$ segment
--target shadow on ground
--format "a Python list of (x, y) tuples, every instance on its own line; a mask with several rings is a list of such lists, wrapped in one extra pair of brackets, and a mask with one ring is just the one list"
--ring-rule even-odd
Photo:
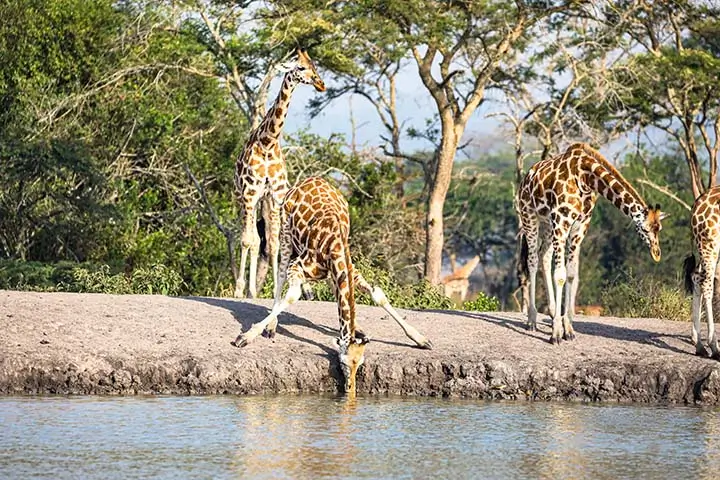
[[(667, 343), (665, 339), (676, 339), (687, 342), (687, 336), (683, 335), (655, 332), (642, 329), (637, 329), (590, 321), (580, 317), (576, 317), (573, 326), (576, 333), (582, 335), (603, 337), (615, 340), (626, 341), (655, 346), (659, 348), (686, 355), (694, 355), (694, 353), (676, 347)], [(524, 319), (515, 319), (487, 312), (449, 311), (444, 313), (471, 318), (501, 326), (534, 339), (547, 342), (551, 333), (551, 320), (546, 316), (538, 315), (538, 331), (543, 334), (547, 329), (547, 337), (540, 337), (527, 330)]]
[[(240, 324), (241, 330), (236, 334), (247, 331), (253, 324), (262, 320), (270, 313), (270, 309), (264, 306), (246, 302), (239, 300), (230, 300), (208, 297), (185, 297), (189, 300), (196, 301), (217, 307), (223, 308), (231, 312), (236, 321)], [(297, 325), (315, 330), (324, 335), (329, 337), (333, 337), (337, 335), (337, 331), (322, 325), (316, 324), (306, 319), (293, 314), (286, 311), (280, 314), (277, 329), (277, 334), (286, 336), (289, 338), (318, 347), (329, 357), (336, 357), (338, 352), (329, 346), (293, 333), (284, 328), (283, 325)]]

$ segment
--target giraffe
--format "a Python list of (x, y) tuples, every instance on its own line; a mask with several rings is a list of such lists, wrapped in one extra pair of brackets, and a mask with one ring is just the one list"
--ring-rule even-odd
[[(248, 331), (239, 335), (232, 344), (238, 347), (244, 347), (264, 331), (270, 339), (275, 336), (279, 314), (300, 298), (303, 283), (330, 278), (338, 305), (340, 328), (337, 343), (339, 357), (345, 380), (345, 393), (354, 393), (357, 369), (363, 364), (365, 347), (368, 342), (367, 336), (357, 328), (355, 317), (355, 288), (369, 294), (375, 303), (383, 308), (401, 327), (409, 338), (422, 348), (430, 349), (433, 345), (394, 310), (380, 287), (370, 285), (354, 267), (351, 260), (348, 241), (350, 228), (348, 204), (341, 192), (321, 177), (309, 177), (288, 191), (282, 207), (281, 254), (278, 285), (272, 310), (264, 319), (252, 325)], [(282, 289), (286, 281), (290, 282), (286, 293), (281, 299)]]
[[(539, 237), (542, 233), (543, 248), (540, 254), (553, 326), (550, 343), (559, 344), (562, 339), (573, 340), (575, 336), (572, 325), (576, 295), (578, 287), (579, 255), (580, 246), (588, 229), (598, 193), (605, 197), (633, 221), (638, 234), (649, 248), (653, 259), (659, 263), (661, 256), (659, 237), (661, 221), (668, 215), (660, 211), (660, 206), (648, 207), (638, 193), (602, 155), (587, 144), (577, 143), (572, 145), (562, 154), (540, 161), (530, 169), (521, 184), (516, 199), (520, 225), (519, 235), (522, 239), (522, 260), (531, 280), (527, 326), (532, 330), (536, 330), (537, 310), (535, 305), (536, 277), (539, 262), (538, 251)], [(561, 311), (562, 288), (565, 287), (564, 316)], [(564, 251), (569, 240), (569, 244), (566, 264)]]
[(707, 352), (701, 340), (700, 325), (703, 307), (705, 312), (708, 325), (708, 342), (714, 359), (720, 360), (720, 352), (718, 348), (718, 341), (715, 331), (713, 312), (713, 300), (715, 292), (715, 278), (720, 272), (718, 268), (718, 257), (720, 253), (720, 186), (716, 186), (707, 190), (695, 200), (691, 213), (691, 227), (695, 246), (699, 254), (700, 260), (697, 264), (693, 254), (687, 257), (684, 264), (686, 289), (693, 294), (692, 309), (692, 340), (696, 347), (696, 354), (700, 356), (707, 356)]
[(290, 99), (295, 88), (300, 83), (313, 85), (318, 92), (325, 92), (325, 84), (319, 76), (311, 59), (303, 50), (297, 50), (297, 60), (283, 64), (280, 69), (286, 70), (280, 90), (274, 103), (256, 129), (252, 131), (236, 163), (235, 178), (235, 189), (239, 203), (242, 229), (241, 238), (241, 256), (239, 272), (236, 282), (235, 297), (243, 297), (246, 285), (245, 276), (248, 252), (250, 256), (248, 293), (251, 298), (256, 297), (257, 291), (256, 279), (258, 258), (261, 240), (256, 227), (256, 216), (259, 202), (263, 201), (263, 211), (266, 218), (266, 230), (268, 254), (272, 263), (274, 284), (277, 285), (278, 260), (278, 249), (280, 225), (279, 205), (286, 194), (288, 189), (287, 175), (284, 157), (280, 144), (280, 137), (287, 113)]

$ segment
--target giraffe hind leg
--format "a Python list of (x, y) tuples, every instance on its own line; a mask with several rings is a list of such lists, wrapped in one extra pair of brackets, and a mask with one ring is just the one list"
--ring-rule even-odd
[(708, 357), (708, 353), (702, 341), (701, 330), (702, 300), (701, 284), (703, 280), (703, 275), (699, 265), (692, 277), (693, 281), (692, 315), (692, 340), (695, 345), (697, 356)]

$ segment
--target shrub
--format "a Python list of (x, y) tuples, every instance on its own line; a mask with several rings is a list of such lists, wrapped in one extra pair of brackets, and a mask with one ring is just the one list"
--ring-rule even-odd
[(154, 265), (136, 268), (128, 275), (121, 273), (112, 273), (110, 266), (85, 263), (81, 264), (66, 262), (55, 264), (46, 264), (38, 262), (2, 261), (0, 265), (0, 288), (16, 290), (37, 291), (55, 291), (118, 294), (148, 294), (179, 295), (184, 284), (183, 280), (177, 272), (163, 265)]
[(635, 277), (631, 271), (622, 275), (603, 290), (601, 294), (603, 305), (607, 310), (608, 315), (624, 317), (637, 317), (656, 318), (672, 320), (690, 320), (691, 302), (680, 287), (671, 287), (651, 277)]
[(488, 311), (498, 311), (500, 308), (500, 303), (498, 299), (493, 296), (489, 296), (482, 292), (480, 292), (477, 297), (477, 298), (471, 301), (465, 301), (462, 305), (462, 310), (469, 311), (487, 312)]

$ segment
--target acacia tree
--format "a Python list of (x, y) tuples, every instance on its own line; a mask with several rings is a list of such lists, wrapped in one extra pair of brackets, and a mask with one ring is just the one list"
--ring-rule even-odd
[[(680, 147), (690, 172), (690, 187), (694, 197), (716, 184), (718, 156), (720, 149), (720, 92), (717, 87), (717, 80), (720, 76), (720, 44), (718, 40), (720, 9), (707, 2), (684, 0), (669, 2), (638, 0), (624, 0), (608, 3), (597, 18), (600, 32), (612, 32), (619, 41), (617, 48), (634, 53), (607, 71), (605, 77), (620, 87), (621, 102), (612, 105), (602, 104), (588, 113), (605, 125), (626, 130), (636, 129), (643, 131), (654, 128), (663, 132)], [(703, 181), (703, 170), (709, 173)]]
[[(406, 160), (415, 158), (401, 145), (402, 121), (392, 116), (386, 107), (393, 104), (393, 74), (409, 62), (416, 71), (419, 79), (432, 100), (434, 109), (425, 116), (437, 121), (437, 126), (427, 130), (413, 124), (404, 131), (435, 140), (431, 159), (422, 162), (426, 175), (425, 235), (426, 239), (424, 275), (431, 283), (439, 284), (444, 237), (443, 209), (451, 179), (454, 160), (470, 118), (485, 101), (487, 90), (498, 87), (516, 73), (516, 57), (526, 46), (535, 26), (543, 19), (566, 12), (576, 1), (558, 2), (518, 0), (512, 3), (489, 0), (475, 1), (399, 0), (335, 2), (327, 6), (323, 3), (300, 0), (296, 2), (277, 2), (286, 5), (304, 6), (303, 12), (310, 10), (309, 3), (322, 12), (336, 28), (333, 39), (346, 47), (340, 49), (358, 68), (337, 79), (346, 90), (361, 94), (387, 111), (382, 121), (388, 132), (388, 155)], [(378, 89), (377, 80), (383, 80)]]

